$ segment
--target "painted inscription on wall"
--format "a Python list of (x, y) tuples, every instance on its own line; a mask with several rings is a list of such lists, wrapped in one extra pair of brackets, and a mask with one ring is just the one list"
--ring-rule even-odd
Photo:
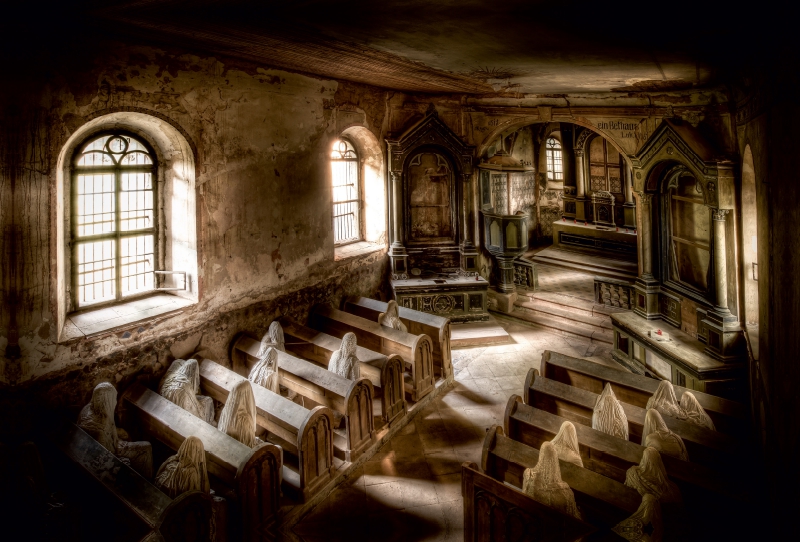
[(592, 122), (598, 130), (605, 132), (610, 136), (630, 154), (634, 154), (645, 142), (649, 137), (653, 129), (653, 121), (648, 119), (593, 119)]

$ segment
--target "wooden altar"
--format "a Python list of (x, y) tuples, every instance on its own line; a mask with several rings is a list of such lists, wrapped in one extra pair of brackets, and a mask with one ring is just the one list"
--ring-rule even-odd
[[(389, 210), (392, 242), (389, 253), (391, 264), (391, 285), (399, 304), (422, 311), (450, 317), (455, 321), (479, 321), (488, 319), (486, 299), (488, 283), (478, 275), (478, 253), (472, 238), (475, 219), (471, 197), (474, 147), (467, 145), (438, 118), (435, 108), (430, 108), (425, 117), (396, 139), (387, 138), (389, 172), (391, 185)], [(444, 312), (445, 304), (450, 310)]]

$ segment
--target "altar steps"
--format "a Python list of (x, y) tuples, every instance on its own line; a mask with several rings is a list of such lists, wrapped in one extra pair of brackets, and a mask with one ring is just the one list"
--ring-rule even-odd
[(607, 307), (582, 299), (561, 294), (546, 292), (531, 292), (526, 295), (520, 294), (514, 305), (511, 313), (500, 313), (503, 317), (520, 321), (525, 324), (537, 326), (559, 334), (585, 339), (591, 342), (608, 346), (613, 346), (613, 333), (610, 315), (621, 310)]
[(582, 252), (577, 252), (561, 248), (549, 247), (535, 253), (532, 257), (525, 255), (535, 263), (564, 268), (588, 274), (623, 280), (634, 280), (638, 274), (638, 264), (634, 262), (592, 255)]

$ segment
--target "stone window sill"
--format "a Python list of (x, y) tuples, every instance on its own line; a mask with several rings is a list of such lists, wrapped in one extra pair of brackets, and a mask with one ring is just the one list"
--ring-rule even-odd
[(340, 246), (334, 248), (335, 261), (338, 261), (357, 256), (385, 249), (385, 245), (363, 241)]
[(68, 316), (64, 326), (62, 341), (93, 336), (121, 328), (130, 327), (149, 319), (182, 310), (196, 302), (194, 301), (168, 294), (155, 295), (93, 310), (82, 311)]

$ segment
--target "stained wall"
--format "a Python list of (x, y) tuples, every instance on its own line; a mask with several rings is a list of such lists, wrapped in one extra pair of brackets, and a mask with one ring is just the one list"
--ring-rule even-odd
[[(47, 391), (40, 397), (54, 406), (80, 405), (96, 383), (105, 379), (123, 386), (137, 374), (157, 373), (170, 361), (199, 349), (227, 364), (227, 347), (235, 332), (263, 333), (276, 314), (290, 314), (302, 319), (314, 303), (338, 303), (344, 295), (380, 296), (385, 272), (385, 237), (377, 226), (373, 238), (383, 242), (374, 253), (336, 261), (334, 255), (328, 161), (330, 143), (346, 128), (362, 127), (374, 141), (383, 141), (386, 92), (374, 88), (282, 71), (231, 60), (108, 41), (89, 52), (76, 50), (68, 63), (62, 58), (45, 65), (41, 74), (26, 66), (19, 75), (21, 86), (0, 94), (0, 147), (3, 153), (0, 175), (0, 222), (3, 234), (2, 312), (0, 316), (0, 352), (19, 335), (20, 358), (0, 358), (0, 386)], [(58, 156), (71, 135), (88, 122), (109, 113), (130, 111), (158, 117), (176, 128), (191, 146), (195, 167), (198, 253), (199, 303), (179, 314), (101, 335), (59, 341), (58, 292), (58, 206), (64, 204), (58, 189)], [(372, 170), (381, 170), (375, 162), (374, 151), (369, 157)]]

